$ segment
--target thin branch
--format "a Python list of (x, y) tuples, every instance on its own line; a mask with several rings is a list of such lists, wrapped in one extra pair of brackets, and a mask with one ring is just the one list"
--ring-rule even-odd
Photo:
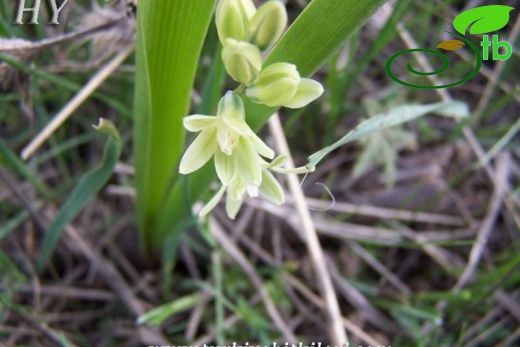
[(504, 197), (508, 190), (508, 177), (510, 170), (510, 161), (511, 159), (508, 153), (502, 153), (497, 160), (496, 177), (495, 181), (496, 183), (491, 202), (485, 218), (479, 230), (478, 235), (471, 250), (467, 265), (463, 273), (452, 290), (459, 291), (470, 282), (479, 263), (487, 244), (487, 241), (493, 229), (493, 226), (500, 211)]
[[(306, 244), (310, 255), (318, 282), (321, 294), (325, 300), (327, 311), (327, 315), (330, 323), (329, 332), (332, 341), (335, 345), (339, 346), (348, 342), (346, 333), (342, 323), (342, 318), (337, 298), (325, 260), (323, 252), (312, 220), (307, 202), (299, 182), (298, 177), (294, 174), (288, 174), (287, 177), (290, 190), (292, 193), (297, 210), (301, 220), (301, 224), (305, 237)], [(287, 168), (294, 168), (294, 164), (278, 114), (274, 114), (269, 121), (269, 126), (277, 144), (279, 151), (287, 156)]]
[(112, 60), (93, 76), (89, 81), (46, 126), (22, 151), (21, 154), (22, 159), (27, 160), (70, 116), (110, 75), (116, 70), (131, 53), (134, 49), (133, 45), (129, 45), (112, 59)]

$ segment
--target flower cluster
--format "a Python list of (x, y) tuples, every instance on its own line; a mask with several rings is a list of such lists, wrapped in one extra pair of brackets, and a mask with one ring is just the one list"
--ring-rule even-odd
[(229, 90), (219, 102), (216, 116), (192, 115), (184, 118), (183, 123), (187, 130), (200, 133), (187, 150), (181, 160), (179, 171), (182, 174), (188, 174), (197, 170), (205, 164), (214, 156), (215, 169), (223, 186), (203, 209), (200, 214), (205, 216), (219, 201), (227, 189), (226, 208), (227, 213), (230, 218), (235, 217), (242, 203), (243, 197), (246, 192), (252, 197), (256, 197), (261, 194), (278, 205), (284, 202), (283, 189), (268, 169), (281, 169), (281, 157), (275, 159), (271, 163), (267, 163), (262, 157), (270, 159), (274, 158), (274, 151), (265, 144), (254, 132), (245, 121), (244, 105), (240, 97)]
[[(305, 168), (290, 169), (283, 168), (285, 156), (275, 157), (274, 151), (265, 144), (247, 124), (244, 106), (241, 96), (229, 90), (218, 104), (217, 116), (193, 115), (184, 118), (184, 127), (191, 132), (200, 132), (186, 151), (180, 162), (179, 173), (188, 174), (197, 170), (214, 157), (215, 169), (222, 185), (215, 195), (200, 212), (201, 217), (210, 212), (226, 193), (226, 210), (229, 217), (234, 219), (240, 208), (246, 193), (251, 197), (262, 195), (280, 206), (285, 200), (282, 188), (272, 173), (303, 173), (309, 171)], [(245, 96), (254, 102), (272, 107), (300, 108), (319, 97), (323, 92), (322, 84), (307, 78), (301, 78), (295, 65), (282, 62), (263, 67), (262, 51), (266, 50), (277, 42), (283, 33), (287, 23), (287, 15), (284, 5), (279, 1), (267, 1), (257, 9), (251, 0), (220, 0), (216, 10), (215, 20), (220, 41), (223, 45), (222, 56), (226, 70), (233, 79), (245, 86)]]
[(288, 63), (275, 63), (263, 68), (262, 53), (277, 42), (282, 35), (287, 24), (287, 12), (282, 2), (276, 0), (268, 1), (257, 9), (251, 0), (221, 0), (217, 6), (216, 15), (216, 25), (220, 41), (223, 46), (222, 57), (227, 73), (236, 81), (246, 86), (246, 94), (253, 102), (273, 107), (302, 108), (323, 94), (323, 88), (321, 84), (311, 79), (301, 77), (295, 65)]

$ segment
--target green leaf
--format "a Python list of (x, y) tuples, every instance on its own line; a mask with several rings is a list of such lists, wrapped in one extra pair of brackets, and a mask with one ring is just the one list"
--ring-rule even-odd
[(118, 132), (114, 125), (109, 121), (101, 118), (99, 125), (94, 127), (98, 130), (107, 134), (109, 138), (105, 147), (103, 160), (99, 167), (87, 173), (82, 177), (56, 215), (43, 240), (42, 249), (38, 260), (37, 267), (41, 271), (48, 261), (60, 237), (65, 226), (76, 217), (81, 210), (94, 195), (103, 187), (110, 177), (121, 153), (121, 140)]
[(145, 323), (155, 327), (159, 326), (160, 324), (173, 315), (178, 313), (189, 309), (201, 303), (205, 298), (204, 294), (199, 293), (195, 293), (190, 295), (184, 296), (173, 301), (167, 304), (159, 306), (138, 317), (137, 324), (143, 324)]
[[(0, 63), (4, 62), (27, 74), (33, 75), (63, 88), (73, 91), (80, 91), (83, 87), (83, 85), (58, 76), (58, 75), (46, 72), (44, 70), (32, 67), (31, 65), (24, 62), (19, 61), (4, 53), (0, 52)], [(131, 114), (131, 109), (118, 100), (100, 91), (94, 91), (91, 96), (96, 99), (104, 102), (108, 106), (127, 116)]]
[(171, 229), (172, 223), (164, 233), (154, 231), (154, 225), (169, 186), (178, 176), (178, 163), (184, 148), (184, 129), (182, 125), (182, 118), (188, 115), (191, 91), (203, 43), (211, 18), (215, 0), (182, 1), (160, 0), (140, 1), (137, 27), (135, 104), (134, 151), (136, 174), (137, 206), (140, 231), (144, 248), (150, 248), (153, 244), (158, 249)]
[(470, 30), (470, 34), (484, 34), (498, 30), (506, 26), (509, 21), (509, 12), (513, 10), (513, 7), (501, 5), (490, 5), (486, 6), (481, 6), (463, 12), (454, 19), (453, 24), (454, 28), (464, 36), (468, 27), (471, 26)]
[(315, 167), (323, 158), (337, 148), (350, 142), (357, 140), (381, 130), (403, 123), (432, 112), (444, 116), (451, 116), (457, 118), (469, 117), (469, 111), (466, 104), (457, 101), (451, 102), (442, 102), (426, 105), (409, 105), (398, 107), (387, 113), (378, 115), (361, 122), (357, 127), (348, 133), (341, 139), (333, 144), (311, 155), (308, 159), (307, 167), (311, 169)]
[(396, 163), (399, 151), (404, 148), (412, 147), (416, 144), (414, 132), (407, 131), (399, 127), (395, 127), (371, 134), (360, 140), (362, 149), (356, 160), (352, 173), (353, 177), (360, 177), (371, 166), (375, 164), (380, 164), (384, 165), (384, 171), (387, 187), (392, 187), (394, 183), (396, 174)]
[(41, 193), (46, 197), (50, 196), (50, 192), (44, 184), (27, 166), (8, 146), (4, 141), (4, 140), (0, 138), (0, 164), (21, 175), (26, 179)]

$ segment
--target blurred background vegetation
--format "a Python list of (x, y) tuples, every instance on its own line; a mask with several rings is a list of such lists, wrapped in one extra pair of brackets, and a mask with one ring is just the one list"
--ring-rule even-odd
[[(131, 54), (28, 160), (21, 161), (20, 152), (97, 72), (104, 68), (116, 55), (134, 43), (134, 5), (125, 1), (69, 0), (57, 26), (45, 25), (46, 8), (39, 25), (13, 25), (16, 1), (0, 0), (0, 36), (37, 41), (113, 21), (112, 25), (93, 34), (38, 48), (37, 43), (18, 58), (16, 73), (6, 73), (6, 63), (0, 66), (0, 331), (0, 346), (123, 346), (243, 343), (254, 345), (283, 341), (283, 329), (273, 320), (262, 293), (267, 291), (291, 333), (304, 343), (330, 342), (320, 296), (290, 194), (281, 208), (260, 200), (248, 200), (236, 221), (228, 220), (221, 205), (215, 211), (211, 224), (171, 226), (182, 231), (155, 253), (144, 255), (139, 245), (133, 188), (132, 121), (134, 58)], [(408, 48), (432, 48), (449, 38), (453, 18), (463, 10), (491, 3), (482, 0), (413, 2), (409, 0), (388, 1), (314, 77), (325, 85), (325, 95), (303, 110), (280, 110), (286, 136), (297, 164), (305, 165), (307, 156), (334, 142), (366, 118), (406, 105), (458, 100), (465, 102), (473, 114), (462, 122), (430, 115), (341, 147), (327, 158), (301, 183), (324, 249), (351, 345), (432, 346), (514, 346), (520, 344), (520, 243), (520, 154), (519, 9), (512, 11), (510, 23), (497, 33), (514, 47), (509, 61), (485, 61), (478, 75), (467, 83), (448, 89), (430, 90), (407, 88), (392, 81), (385, 72), (385, 61), (395, 53)], [(92, 128), (100, 116), (112, 120), (121, 134), (122, 154), (109, 181), (66, 228), (47, 266), (39, 272), (35, 264), (42, 251), (42, 239), (60, 207), (83, 175), (100, 164), (107, 138)], [(199, 108), (209, 74), (224, 72), (214, 69), (218, 57), (216, 29), (211, 25), (201, 57), (192, 96), (192, 114)], [(465, 76), (474, 62), (467, 50), (449, 51), (451, 78)], [(295, 19), (309, 1), (286, 0), (290, 21)], [(265, 128), (261, 136), (271, 145), (274, 139)], [(0, 41), (1, 60), (10, 41)], [(395, 68), (404, 75), (405, 62)], [(497, 2), (515, 7), (516, 1)], [(417, 83), (431, 83), (423, 76)]]

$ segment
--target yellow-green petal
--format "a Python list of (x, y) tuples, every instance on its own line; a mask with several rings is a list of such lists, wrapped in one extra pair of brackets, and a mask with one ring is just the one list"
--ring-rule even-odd
[(246, 40), (248, 35), (250, 20), (256, 11), (255, 7), (251, 0), (220, 0), (217, 6), (215, 17), (215, 21), (219, 38), (222, 43), (227, 38), (233, 38), (237, 40)]
[(203, 208), (199, 213), (199, 216), (204, 216), (210, 212), (218, 203), (221, 200), (226, 188), (225, 186), (222, 186), (212, 198)]
[(282, 154), (277, 157), (269, 164), (268, 168), (279, 167), (285, 164), (288, 158), (287, 155), (283, 154)]
[(179, 172), (182, 174), (188, 174), (197, 170), (203, 166), (213, 155), (217, 147), (216, 135), (216, 128), (212, 127), (202, 130), (200, 133), (188, 148), (182, 157), (179, 168)]
[(215, 153), (215, 166), (217, 174), (219, 178), (223, 185), (229, 185), (236, 173), (236, 157), (233, 155), (228, 155), (218, 150)]
[(278, 1), (268, 1), (261, 6), (251, 20), (250, 25), (250, 40), (262, 50), (263, 50), (272, 45), (281, 37), (287, 24), (287, 14), (284, 3)]
[(272, 174), (269, 171), (265, 170), (262, 173), (262, 183), (259, 189), (260, 193), (268, 199), (278, 205), (284, 204), (285, 198), (284, 193), (282, 188), (280, 184)]
[(303, 107), (315, 100), (323, 94), (324, 90), (323, 86), (318, 82), (311, 79), (306, 78), (302, 78), (299, 84), (296, 92), (294, 96), (290, 99), (281, 105), (285, 107), (294, 109)]
[(241, 137), (239, 145), (235, 148), (237, 159), (237, 166), (240, 173), (245, 181), (249, 185), (253, 185), (260, 186), (262, 179), (262, 174), (261, 163), (260, 158), (252, 144), (248, 141), (242, 138)]
[(186, 129), (191, 132), (197, 132), (201, 131), (210, 126), (214, 125), (218, 121), (218, 117), (203, 115), (191, 115), (183, 118), (183, 124)]
[(235, 131), (224, 123), (225, 122), (220, 122), (216, 128), (217, 132), (216, 136), (217, 140), (220, 150), (228, 155), (232, 154), (234, 149), (239, 143), (240, 135)]
[(221, 56), (228, 74), (237, 82), (249, 85), (258, 74), (262, 68), (262, 58), (260, 50), (254, 45), (247, 42), (239, 41), (229, 38), (224, 41), (224, 42)]
[(238, 171), (235, 176), (235, 177), (230, 184), (227, 189), (227, 195), (229, 199), (236, 200), (241, 200), (247, 188), (247, 184), (242, 177)]
[(244, 105), (242, 99), (231, 91), (228, 91), (219, 103), (217, 114), (219, 118), (220, 116), (224, 123), (236, 132), (241, 135), (246, 135), (253, 132), (245, 121), (245, 114)]
[(236, 200), (232, 199), (228, 196), (226, 200), (226, 212), (229, 218), (234, 220), (242, 204), (242, 200)]
[(252, 131), (251, 130), (251, 134), (245, 139), (252, 143), (257, 153), (269, 159), (273, 159), (275, 154), (273, 150), (266, 144)]
[(246, 94), (249, 99), (255, 103), (264, 104), (271, 107), (278, 107), (293, 97), (296, 93), (301, 79), (296, 67), (294, 64), (287, 63), (281, 62), (283, 63), (274, 63), (262, 69), (262, 70), (251, 84), (246, 90)]

